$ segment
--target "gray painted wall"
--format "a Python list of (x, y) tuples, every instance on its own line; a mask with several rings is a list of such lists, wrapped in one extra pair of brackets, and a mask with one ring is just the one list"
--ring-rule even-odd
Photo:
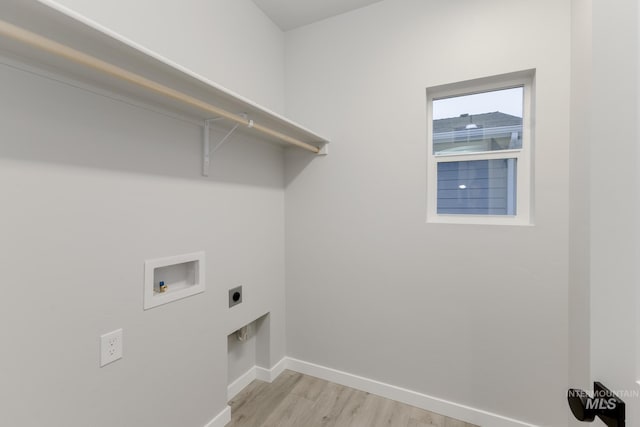
[(228, 383), (231, 384), (256, 365), (256, 348), (257, 340), (253, 327), (250, 327), (246, 341), (242, 342), (238, 340), (235, 333), (230, 334), (228, 337)]
[(208, 78), (225, 87), (277, 112), (284, 111), (284, 34), (251, 0), (185, 0), (177, 2), (172, 1), (138, 0), (134, 2), (123, 0), (102, 1), (98, 0), (55, 0), (59, 3), (154, 51), (187, 68)]
[[(287, 294), (287, 351), (290, 356), (535, 424), (566, 425), (568, 302), (569, 139), (570, 1), (550, 0), (531, 2), (390, 0), (287, 33), (286, 100), (287, 114), (334, 139), (329, 157), (308, 165), (293, 152), (287, 154), (286, 224)], [(426, 87), (531, 68), (536, 68), (535, 225), (530, 227), (426, 224)]]
[[(269, 311), (269, 349), (258, 351), (261, 365), (270, 365), (285, 355), (284, 236), (287, 244), (288, 355), (538, 424), (564, 425), (567, 415), (563, 397), (566, 385), (589, 386), (588, 372), (619, 390), (635, 387), (636, 249), (637, 200), (615, 184), (637, 181), (636, 137), (637, 93), (637, 6), (632, 0), (595, 0), (592, 18), (589, 2), (566, 1), (508, 2), (389, 0), (287, 34), (287, 114), (335, 140), (330, 157), (314, 160), (294, 150), (287, 154), (286, 231), (281, 149), (239, 137), (216, 154), (210, 179), (199, 177), (201, 128), (1, 65), (0, 148), (0, 257), (5, 284), (0, 302), (0, 334), (3, 338), (0, 424), (16, 426), (54, 425), (77, 426), (201, 426), (225, 407), (227, 382), (250, 366), (260, 340), (256, 337), (227, 365), (227, 334)], [(536, 206), (534, 227), (500, 227), (425, 224), (426, 134), (424, 87), (527, 68), (537, 68)], [(248, 0), (191, 0), (182, 2), (61, 0), (69, 7), (193, 70), (281, 113), (285, 105), (284, 35)], [(208, 257), (206, 293), (142, 313), (142, 262), (146, 259), (203, 249)], [(98, 335), (124, 327), (124, 359), (103, 369), (98, 368)], [(239, 283), (245, 286), (245, 305), (227, 313), (226, 289)], [(589, 160), (609, 158), (612, 138), (629, 154), (614, 162)], [(640, 417), (635, 402), (629, 408), (629, 425)], [(580, 123), (594, 117), (591, 140)], [(608, 206), (621, 206), (614, 216)]]
[[(213, 156), (211, 178), (200, 177), (202, 127), (1, 65), (2, 101), (0, 108), (0, 237), (0, 263), (5, 283), (0, 301), (0, 334), (3, 338), (0, 426), (112, 426), (143, 427), (203, 426), (226, 407), (228, 333), (270, 311), (271, 341), (267, 363), (284, 357), (284, 212), (282, 148), (236, 136)], [(87, 2), (67, 0), (67, 5), (177, 62), (276, 109), (282, 109), (282, 34), (250, 1), (186, 1), (173, 5), (168, 2)], [(147, 259), (191, 252), (205, 250), (207, 257), (207, 288), (205, 293), (146, 311), (142, 311), (143, 261)], [(124, 359), (99, 369), (99, 335), (118, 328), (124, 328)], [(245, 295), (243, 306), (227, 311), (227, 288), (243, 284)]]
[[(570, 387), (588, 390), (592, 388), (590, 373), (590, 182), (590, 151), (589, 146), (593, 143), (591, 135), (592, 70), (593, 52), (592, 45), (593, 9), (591, 0), (572, 0), (571, 91), (571, 111), (570, 192), (570, 205), (569, 300), (569, 379)], [(568, 410), (569, 424), (576, 427), (584, 424), (575, 420)]]
[[(638, 2), (633, 0), (593, 0), (593, 101), (591, 109), (590, 171), (590, 258), (591, 374), (593, 379), (604, 383), (612, 389), (636, 394), (627, 397), (627, 425), (640, 425), (640, 400), (637, 396), (638, 390), (638, 331), (638, 220), (639, 216), (638, 173), (639, 155), (638, 146)], [(615, 161), (609, 161), (612, 152), (616, 152)]]

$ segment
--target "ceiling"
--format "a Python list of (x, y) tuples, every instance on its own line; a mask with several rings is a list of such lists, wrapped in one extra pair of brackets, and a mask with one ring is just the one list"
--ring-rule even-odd
[(253, 0), (256, 5), (268, 16), (284, 31), (289, 30), (312, 23), (375, 3), (382, 0)]

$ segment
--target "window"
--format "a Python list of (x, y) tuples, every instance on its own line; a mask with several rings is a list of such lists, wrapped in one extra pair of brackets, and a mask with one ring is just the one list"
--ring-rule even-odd
[(428, 176), (428, 222), (491, 224), (531, 224), (531, 155), (533, 142), (531, 129), (533, 72), (528, 71), (427, 89), (428, 113), (428, 145), (429, 153)]

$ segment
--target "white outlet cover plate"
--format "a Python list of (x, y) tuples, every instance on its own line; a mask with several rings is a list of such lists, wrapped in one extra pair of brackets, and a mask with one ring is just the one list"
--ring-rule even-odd
[(123, 329), (118, 329), (101, 336), (101, 347), (100, 366), (102, 367), (115, 361), (122, 358), (123, 352)]

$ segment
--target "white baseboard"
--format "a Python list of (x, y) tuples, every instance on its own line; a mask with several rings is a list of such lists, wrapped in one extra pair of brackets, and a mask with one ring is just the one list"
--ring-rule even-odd
[(287, 362), (287, 358), (282, 358), (273, 368), (269, 369), (257, 366), (251, 368), (228, 386), (227, 391), (227, 398), (229, 402), (231, 400), (254, 380), (256, 379), (270, 383), (278, 377), (286, 368)]
[(254, 380), (257, 379), (257, 373), (258, 367), (254, 366), (251, 368), (237, 379), (230, 384), (227, 389), (227, 398), (229, 402), (231, 400), (246, 387)]
[(287, 368), (288, 358), (285, 357), (278, 362), (275, 366), (270, 369), (260, 367), (256, 367), (257, 379), (271, 383), (274, 380)]
[(231, 409), (228, 405), (224, 410), (219, 413), (215, 418), (205, 425), (205, 427), (225, 427), (231, 420)]
[(287, 369), (336, 383), (407, 404), (452, 418), (485, 427), (537, 427), (534, 425), (481, 410), (452, 402), (370, 379), (307, 362), (291, 358), (286, 358), (285, 365)]

